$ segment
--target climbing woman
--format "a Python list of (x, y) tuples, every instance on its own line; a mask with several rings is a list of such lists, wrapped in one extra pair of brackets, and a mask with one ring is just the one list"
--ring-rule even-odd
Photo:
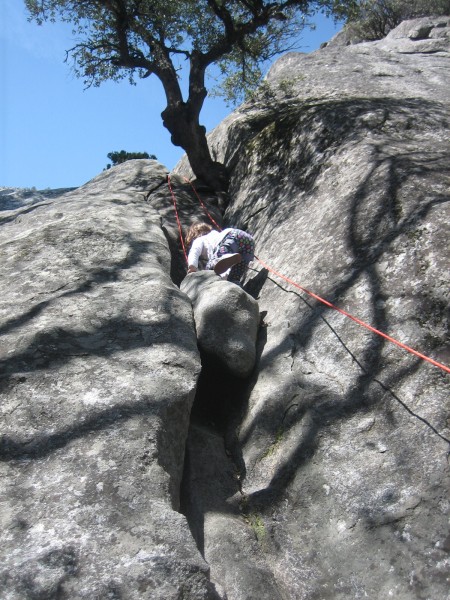
[(241, 230), (233, 228), (227, 228), (220, 232), (215, 230), (209, 225), (202, 222), (192, 224), (186, 236), (186, 244), (190, 248), (188, 256), (188, 273), (192, 273), (200, 269), (214, 270), (216, 274), (226, 277), (228, 281), (240, 285), (246, 273), (249, 264), (254, 258), (254, 241), (251, 235)]

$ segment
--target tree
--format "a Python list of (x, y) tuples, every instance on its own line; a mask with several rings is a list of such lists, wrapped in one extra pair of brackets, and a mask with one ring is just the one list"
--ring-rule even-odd
[[(200, 113), (207, 94), (205, 79), (207, 69), (213, 64), (217, 65), (229, 90), (245, 90), (259, 79), (261, 64), (287, 48), (305, 25), (307, 18), (317, 10), (325, 10), (340, 17), (346, 12), (346, 6), (355, 4), (353, 0), (74, 0), (25, 0), (30, 19), (40, 24), (58, 19), (73, 24), (75, 33), (80, 40), (67, 54), (73, 61), (75, 74), (84, 79), (87, 86), (97, 86), (107, 80), (119, 80), (128, 77), (131, 83), (155, 74), (164, 87), (167, 104), (162, 114), (163, 124), (170, 131), (172, 143), (184, 149), (195, 175), (216, 190), (225, 190), (229, 184), (225, 167), (212, 159), (206, 139), (206, 130), (200, 123)], [(183, 98), (179, 77), (181, 59), (189, 62), (188, 98)]]
[(348, 25), (360, 39), (371, 41), (381, 39), (387, 35), (389, 31), (399, 25), (404, 20), (420, 17), (429, 16), (450, 15), (450, 0), (358, 0), (354, 8), (348, 16)]
[(114, 151), (107, 154), (107, 156), (111, 161), (112, 164), (107, 164), (106, 170), (112, 167), (110, 166), (115, 166), (129, 160), (138, 159), (152, 159), (156, 160), (157, 157), (154, 154), (150, 155), (146, 152), (127, 152), (123, 150), (119, 151)]

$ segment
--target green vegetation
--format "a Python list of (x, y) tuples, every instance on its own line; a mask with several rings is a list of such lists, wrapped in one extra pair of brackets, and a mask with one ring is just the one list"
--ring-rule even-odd
[(262, 543), (266, 540), (267, 533), (264, 522), (261, 516), (257, 513), (251, 513), (247, 515), (246, 519), (248, 523), (253, 530), (258, 541), (258, 542)]
[(151, 155), (146, 152), (127, 152), (123, 150), (119, 151), (114, 151), (107, 154), (107, 156), (112, 162), (107, 164), (106, 169), (112, 168), (110, 166), (115, 166), (129, 160), (138, 159), (152, 159), (156, 160), (156, 156), (152, 154)]
[[(323, 11), (338, 18), (345, 18), (357, 0), (171, 0), (25, 0), (30, 19), (40, 24), (46, 21), (53, 22), (58, 19), (73, 25), (76, 44), (67, 53), (67, 57), (72, 59), (74, 72), (89, 86), (99, 86), (103, 81), (128, 79), (131, 83), (153, 75), (159, 79), (164, 89), (167, 105), (162, 114), (163, 124), (170, 132), (172, 142), (185, 150), (194, 173), (214, 189), (225, 190), (229, 184), (225, 167), (212, 159), (206, 139), (206, 130), (200, 123), (200, 113), (207, 94), (206, 83), (207, 70), (214, 64), (218, 71), (221, 90), (226, 97), (237, 101), (261, 80), (261, 67), (267, 60), (292, 47), (303, 29), (316, 12)], [(188, 74), (187, 97), (183, 96), (181, 81), (182, 69)]]
[(241, 500), (240, 507), (241, 512), (243, 517), (245, 521), (252, 529), (258, 542), (264, 544), (266, 540), (267, 536), (267, 531), (265, 526), (264, 521), (261, 515), (255, 511), (251, 511), (249, 505), (248, 496), (243, 495)]
[(276, 452), (279, 447), (281, 443), (283, 438), (284, 432), (283, 428), (280, 427), (277, 431), (274, 442), (272, 443), (264, 453), (261, 458), (263, 459), (267, 457), (271, 456)]
[(387, 35), (389, 31), (399, 25), (403, 20), (420, 17), (433, 15), (437, 16), (450, 14), (450, 0), (359, 0), (349, 12), (347, 28), (358, 38), (369, 41), (381, 39)]

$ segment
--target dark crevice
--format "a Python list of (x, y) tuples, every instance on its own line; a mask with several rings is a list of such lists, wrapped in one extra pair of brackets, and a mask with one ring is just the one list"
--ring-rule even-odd
[[(201, 553), (205, 556), (205, 537), (204, 520), (207, 513), (216, 512), (245, 520), (245, 499), (241, 490), (241, 483), (245, 477), (246, 470), (238, 437), (238, 428), (247, 409), (249, 395), (257, 379), (258, 363), (266, 342), (266, 329), (264, 325), (265, 312), (262, 316), (256, 344), (257, 350), (256, 364), (252, 375), (244, 379), (232, 375), (206, 357), (202, 355), (202, 369), (191, 414), (191, 421), (186, 448), (184, 475), (181, 488), (180, 509), (186, 517), (193, 536)], [(246, 285), (246, 290), (254, 295), (263, 285), (265, 278), (260, 273)]]
[(166, 227), (164, 225), (161, 227), (170, 250), (171, 256), (171, 260), (170, 277), (173, 282), (178, 288), (186, 275), (186, 261), (185, 261), (181, 245), (178, 239), (174, 239)]
[[(196, 394), (192, 408), (185, 453), (183, 476), (180, 489), (180, 512), (185, 516), (193, 538), (200, 552), (205, 559), (205, 516), (208, 511), (217, 511), (223, 514), (229, 511), (239, 515), (239, 506), (230, 507), (226, 502), (228, 497), (240, 493), (238, 471), (231, 458), (231, 452), (226, 445), (227, 434), (231, 423), (235, 421), (241, 413), (243, 404), (242, 389), (246, 387), (246, 380), (238, 379), (210, 360), (207, 356), (201, 355), (202, 369), (198, 380)], [(178, 287), (186, 274), (186, 264), (179, 238), (162, 223), (162, 228), (171, 253), (171, 279)], [(202, 220), (203, 216), (199, 212), (197, 220)]]
[[(180, 503), (181, 511), (186, 517), (200, 552), (204, 555), (205, 535), (203, 524), (205, 512), (216, 509), (225, 512), (231, 510), (227, 503), (227, 498), (240, 493), (240, 466), (234, 459), (240, 455), (235, 446), (237, 438), (234, 432), (244, 410), (248, 380), (239, 379), (225, 372), (202, 356), (202, 369), (191, 414), (191, 421), (186, 450), (184, 475), (182, 484)], [(206, 493), (205, 486), (209, 488)]]
[[(266, 342), (266, 330), (264, 324), (265, 312), (261, 317), (257, 343), (256, 364), (252, 375), (245, 379), (239, 378), (228, 372), (225, 368), (201, 353), (202, 370), (197, 383), (196, 394), (192, 408), (185, 453), (183, 476), (180, 488), (180, 512), (185, 516), (193, 538), (200, 552), (211, 568), (211, 580), (213, 585), (218, 584), (221, 589), (227, 585), (221, 574), (222, 562), (233, 561), (234, 551), (229, 547), (230, 541), (220, 541), (223, 556), (213, 554), (218, 543), (217, 536), (225, 518), (227, 533), (237, 545), (242, 543), (241, 552), (250, 552), (249, 539), (255, 534), (249, 522), (246, 499), (242, 491), (241, 483), (245, 477), (246, 471), (241, 447), (238, 437), (239, 428), (248, 405), (248, 398), (257, 378), (257, 366)], [(171, 279), (178, 287), (186, 274), (186, 264), (179, 238), (162, 222), (162, 227), (171, 252)], [(267, 279), (268, 271), (263, 270), (248, 280), (243, 289), (256, 300)], [(253, 560), (249, 555), (249, 564), (243, 566), (243, 571), (254, 569)], [(184, 224), (183, 201), (179, 203), (180, 215)], [(204, 215), (199, 213), (196, 220), (204, 220)], [(218, 529), (213, 523), (218, 518)], [(264, 573), (263, 580), (268, 576)]]
[[(192, 489), (190, 483), (199, 476), (195, 471), (198, 466), (198, 457), (192, 457), (193, 438), (197, 445), (202, 435), (208, 438), (215, 438), (217, 452), (219, 452), (218, 462), (233, 472), (233, 484), (226, 492), (240, 493), (240, 483), (245, 476), (245, 466), (239, 446), (237, 431), (248, 404), (248, 398), (257, 378), (257, 366), (266, 341), (266, 330), (264, 324), (265, 311), (261, 316), (259, 332), (256, 344), (257, 350), (256, 363), (252, 375), (245, 379), (237, 377), (228, 372), (221, 366), (203, 354), (201, 355), (202, 368), (197, 385), (196, 395), (191, 411), (191, 421), (186, 448), (183, 479), (180, 492), (180, 512), (186, 516), (194, 538), (202, 554), (204, 554), (204, 534), (202, 525), (203, 517), (198, 510), (202, 503), (198, 498), (192, 499), (192, 493), (199, 493)], [(184, 259), (178, 246), (163, 227), (171, 253), (171, 278), (178, 286), (186, 272)], [(244, 291), (257, 300), (268, 277), (268, 271), (264, 268), (245, 282)], [(215, 478), (208, 483), (212, 490), (217, 489), (220, 496), (221, 486), (216, 484), (224, 477), (222, 471), (213, 469)], [(213, 502), (225, 503), (226, 497), (218, 497)], [(210, 461), (216, 457), (202, 456), (201, 460)]]
[(226, 372), (217, 365), (209, 361), (207, 357), (202, 356), (202, 371), (198, 383), (197, 392), (192, 411), (192, 418), (197, 422), (211, 427), (220, 434), (225, 435), (230, 422), (236, 415), (240, 413), (242, 389), (245, 384), (245, 380), (236, 377)]
[(159, 190), (163, 186), (167, 185), (168, 177), (167, 175), (166, 177), (156, 184), (146, 192), (145, 198), (146, 202), (148, 202), (152, 194)]
[[(266, 330), (263, 313), (256, 343), (257, 354), (255, 367), (252, 374), (246, 379), (239, 378), (228, 373), (221, 366), (202, 355), (202, 369), (198, 382), (196, 395), (191, 413), (191, 419), (186, 446), (184, 470), (180, 493), (180, 511), (186, 518), (194, 540), (200, 552), (211, 568), (211, 583), (218, 586), (225, 599), (231, 571), (248, 580), (250, 597), (276, 600), (280, 597), (270, 569), (260, 568), (265, 561), (265, 557), (251, 521), (246, 497), (242, 490), (242, 485), (246, 472), (241, 445), (238, 438), (239, 428), (248, 407), (249, 396), (257, 380), (258, 364), (266, 342)], [(262, 285), (260, 273), (254, 283), (255, 289)]]

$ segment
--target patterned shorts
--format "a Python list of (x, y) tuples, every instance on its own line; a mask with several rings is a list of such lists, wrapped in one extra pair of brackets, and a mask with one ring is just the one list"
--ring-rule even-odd
[(242, 257), (242, 261), (238, 264), (232, 267), (228, 276), (228, 281), (239, 283), (247, 271), (248, 265), (254, 258), (254, 241), (251, 235), (239, 229), (232, 229), (222, 240), (215, 249), (212, 259), (206, 265), (206, 269), (213, 269), (220, 258), (225, 254), (239, 253)]

